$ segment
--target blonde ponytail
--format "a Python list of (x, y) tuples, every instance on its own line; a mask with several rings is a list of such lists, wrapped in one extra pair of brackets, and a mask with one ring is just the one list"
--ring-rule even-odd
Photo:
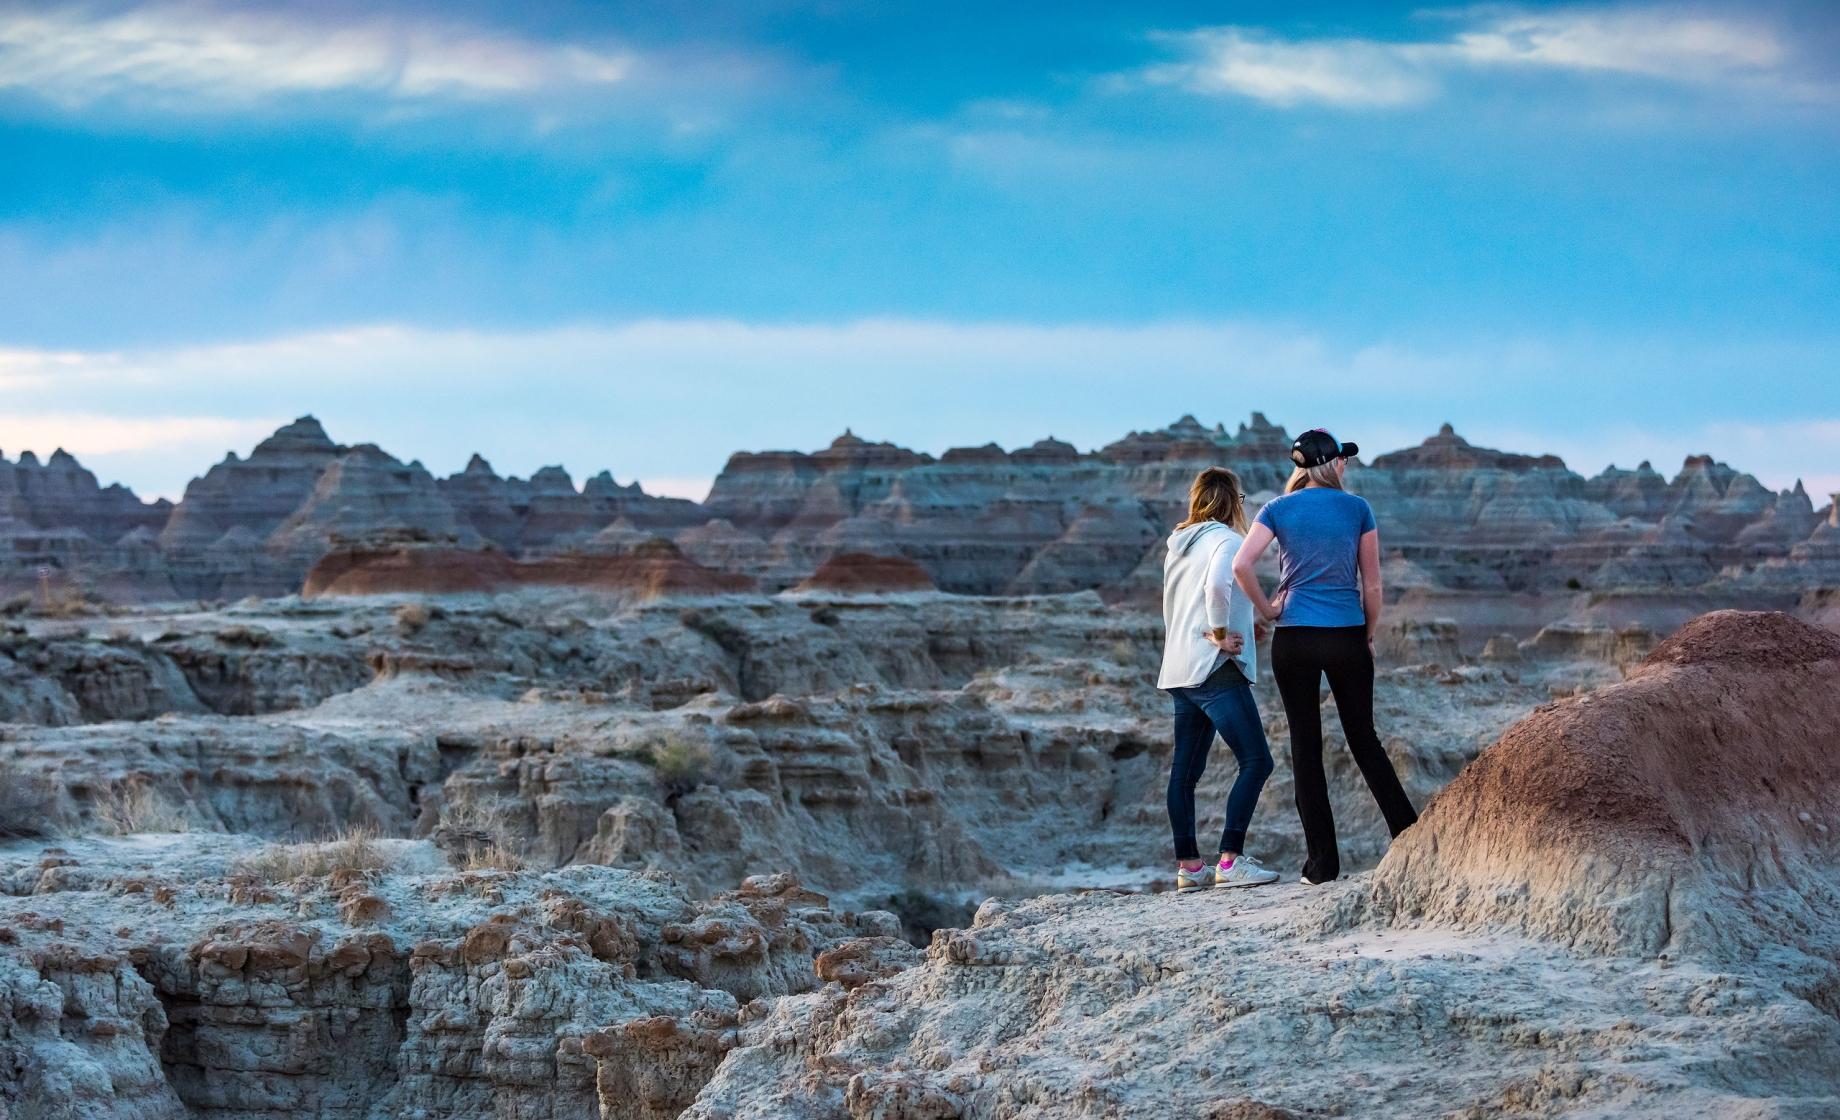
[(1344, 489), (1335, 459), (1311, 468), (1295, 467), (1284, 489), (1285, 494), (1293, 493), (1313, 483), (1320, 486), (1338, 489)]

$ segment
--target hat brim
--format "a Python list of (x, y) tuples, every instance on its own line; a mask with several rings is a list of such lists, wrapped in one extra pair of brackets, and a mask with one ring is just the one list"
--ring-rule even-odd
[(1340, 457), (1345, 458), (1352, 458), (1358, 455), (1359, 448), (1357, 444), (1350, 442), (1345, 442), (1340, 445)]

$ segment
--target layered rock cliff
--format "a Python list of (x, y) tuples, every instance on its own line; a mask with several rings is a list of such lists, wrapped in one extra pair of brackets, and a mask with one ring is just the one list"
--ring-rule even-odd
[(233, 453), (188, 486), (180, 503), (143, 503), (119, 485), (105, 489), (63, 451), (41, 466), (29, 452), (17, 463), (0, 463), (0, 588), (36, 593), (42, 584), (116, 600), (221, 599), (297, 591), (313, 565), (340, 541), (411, 540), (475, 549), (489, 542), (507, 551), (570, 548), (617, 521), (649, 528), (679, 528), (705, 520), (694, 503), (645, 495), (636, 483), (621, 487), (604, 471), (579, 489), (561, 468), (546, 468), (528, 480), (500, 478), (477, 456), (461, 474), (438, 480), (417, 462), (404, 464), (374, 445), (346, 446), (333, 442), (318, 421), (308, 416), (278, 430), (244, 458)]
[[(340, 446), (311, 417), (289, 424), (241, 459), (233, 454), (190, 485), (178, 505), (144, 504), (120, 487), (103, 488), (68, 455), (0, 464), (0, 587), (16, 593), (73, 590), (116, 601), (221, 598), (294, 592), (328, 554), (434, 547), (439, 557), (398, 556), (389, 590), (415, 590), (402, 580), (426, 570), (432, 591), (454, 589), (448, 575), (465, 568), (505, 570), (486, 582), (566, 582), (571, 571), (595, 572), (573, 558), (629, 553), (649, 539), (669, 540), (694, 564), (778, 590), (812, 579), (829, 560), (858, 555), (917, 566), (904, 583), (969, 594), (1036, 594), (1098, 589), (1110, 599), (1149, 598), (1159, 577), (1164, 533), (1182, 514), (1187, 484), (1200, 467), (1223, 464), (1238, 470), (1254, 506), (1280, 490), (1287, 475), (1288, 433), (1258, 414), (1232, 432), (1187, 418), (1086, 453), (1053, 438), (1008, 452), (995, 445), (949, 449), (938, 457), (846, 434), (820, 452), (739, 452), (724, 467), (704, 504), (654, 497), (603, 472), (579, 487), (558, 467), (521, 479), (499, 477), (481, 457), (445, 480), (370, 445)], [(1748, 475), (1703, 456), (1690, 457), (1671, 481), (1646, 464), (1585, 479), (1556, 458), (1476, 448), (1447, 426), (1420, 445), (1354, 464), (1349, 485), (1371, 501), (1380, 520), (1390, 592), (1408, 614), (1452, 618), (1476, 638), (1505, 629), (1523, 636), (1557, 614), (1669, 628), (1711, 605), (1797, 609), (1802, 597), (1840, 586), (1840, 553), (1831, 506), (1819, 510), (1801, 487), (1773, 494)], [(559, 557), (543, 574), (506, 563)]]
[[(359, 839), (262, 849), (226, 842), (78, 843), (0, 859), (12, 895), (0, 898), (0, 1108), (45, 1120), (137, 1120), (326, 1118), (673, 1117), (693, 1100), (762, 1000), (818, 988), (822, 954), (911, 961), (892, 914), (837, 912), (787, 875), (751, 880), (709, 901), (693, 902), (667, 879), (600, 867), (539, 875), (450, 867), (428, 844)], [(109, 908), (122, 915), (110, 928), (97, 928), (79, 915)]]

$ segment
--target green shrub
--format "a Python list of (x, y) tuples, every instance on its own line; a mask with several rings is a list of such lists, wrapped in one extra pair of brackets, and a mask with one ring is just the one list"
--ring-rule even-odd
[(690, 792), (707, 781), (712, 761), (708, 743), (680, 734), (666, 736), (662, 743), (650, 749), (650, 760), (669, 796), (675, 796)]

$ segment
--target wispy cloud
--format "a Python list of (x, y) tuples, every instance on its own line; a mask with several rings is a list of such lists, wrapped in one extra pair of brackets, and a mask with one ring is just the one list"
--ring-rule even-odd
[(150, 5), (105, 13), (87, 7), (0, 8), (0, 88), (22, 89), (67, 109), (108, 101), (183, 112), (236, 109), (304, 97), (357, 94), (398, 104), (444, 99), (490, 100), (613, 86), (633, 78), (637, 55), (620, 47), (552, 44), (475, 26), (420, 17), (376, 15), (358, 19), (316, 19), (295, 9), (264, 9), (181, 3)]
[(1404, 46), (1359, 39), (1282, 40), (1248, 28), (1227, 27), (1203, 30), (1171, 37), (1189, 57), (1185, 61), (1153, 67), (1143, 75), (1151, 83), (1174, 84), (1198, 93), (1241, 95), (1283, 107), (1309, 103), (1349, 108), (1389, 108), (1425, 101), (1438, 90), (1435, 82)]
[(1166, 36), (1183, 58), (1144, 70), (1137, 76), (1148, 83), (1177, 86), (1197, 93), (1238, 95), (1286, 108), (1309, 104), (1341, 108), (1392, 109), (1428, 101), (1441, 93), (1446, 79), (1458, 72), (1521, 70), (1628, 75), (1673, 83), (1738, 87), (1806, 100), (1832, 99), (1833, 85), (1800, 73), (1796, 56), (1777, 29), (1761, 22), (1683, 13), (1658, 8), (1609, 10), (1580, 8), (1523, 12), (1484, 7), (1456, 14), (1462, 24), (1446, 38), (1410, 41), (1351, 38), (1284, 39), (1248, 27), (1215, 27)]
[(1765, 25), (1657, 10), (1619, 11), (1578, 10), (1497, 16), (1478, 27), (1460, 32), (1446, 49), (1451, 57), (1473, 65), (1515, 65), (1634, 74), (1677, 81), (1706, 82), (1744, 81), (1779, 71), (1790, 60), (1790, 53), (1776, 31)]
[(60, 370), (76, 370), (93, 363), (97, 355), (76, 351), (37, 350), (0, 347), (0, 387), (14, 389), (41, 386), (50, 382)]
[(0, 416), (0, 448), (13, 455), (29, 450), (43, 456), (61, 448), (79, 456), (209, 447), (219, 449), (242, 445), (275, 429), (274, 421), (204, 416), (135, 417), (79, 412), (51, 412), (47, 413), (10, 413)]

